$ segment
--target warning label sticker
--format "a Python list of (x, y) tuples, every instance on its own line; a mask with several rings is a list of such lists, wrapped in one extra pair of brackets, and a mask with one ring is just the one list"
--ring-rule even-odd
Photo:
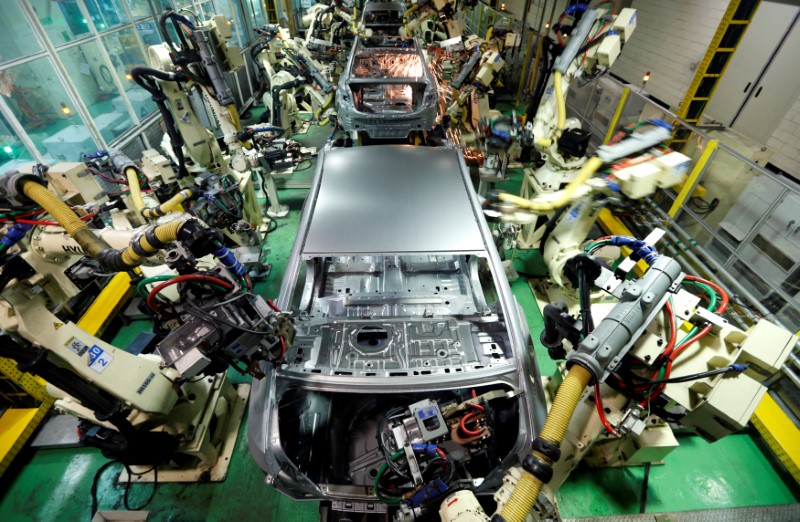
[(84, 343), (78, 339), (73, 337), (66, 343), (66, 347), (72, 351), (79, 356), (83, 356), (86, 352), (88, 350), (88, 346)]

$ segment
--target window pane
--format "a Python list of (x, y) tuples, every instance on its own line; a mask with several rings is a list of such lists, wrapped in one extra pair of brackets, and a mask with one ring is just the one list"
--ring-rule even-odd
[[(51, 42), (56, 46), (89, 35), (88, 21), (82, 15), (76, 0), (63, 0), (56, 2), (49, 0), (29, 0), (40, 22), (44, 28)], [(4, 4), (12, 2), (3, 1)]]
[(259, 28), (264, 26), (265, 24), (261, 7), (261, 0), (246, 0), (243, 5), (245, 11), (248, 17), (250, 17), (251, 23), (254, 28)]
[(97, 30), (100, 32), (129, 22), (126, 12), (121, 4), (121, 0), (85, 0), (85, 4), (88, 11)]
[(113, 74), (100, 53), (98, 44), (92, 41), (60, 51), (59, 56), (84, 103), (87, 107), (96, 126), (105, 140), (109, 142), (132, 126), (132, 121), (114, 81)]
[(41, 58), (9, 69), (0, 73), (0, 94), (4, 96), (15, 115), (42, 154), (46, 156), (47, 161), (80, 161), (82, 154), (93, 152), (98, 148), (76, 111), (48, 58)]
[(147, 17), (150, 17), (157, 13), (152, 13), (148, 0), (125, 0), (132, 17), (136, 20)]
[(135, 25), (136, 29), (145, 47), (159, 44), (163, 41), (160, 34), (157, 22), (152, 19), (138, 21)]
[(224, 15), (227, 19), (231, 21), (232, 37), (229, 42), (232, 45), (240, 45), (240, 37), (241, 25), (239, 16), (233, 17), (228, 0), (214, 0), (213, 5), (212, 3), (204, 4), (203, 9), (205, 13), (205, 19), (209, 19), (213, 15)]
[[(129, 72), (133, 67), (147, 65), (137, 43), (134, 33), (131, 29), (125, 29), (103, 37), (103, 41), (118, 75), (123, 81), (123, 86), (137, 116), (142, 119), (156, 108), (155, 104), (151, 99), (150, 94), (130, 79)], [(125, 108), (121, 99), (114, 102), (114, 109), (124, 113)]]
[(32, 161), (32, 157), (21, 141), (14, 132), (4, 117), (0, 113), (0, 172), (5, 172), (17, 168), (21, 165)]
[(27, 55), (32, 54), (40, 50), (40, 47), (33, 36), (29, 25), (23, 16), (17, 2), (0, 2), (0, 62), (4, 62)]

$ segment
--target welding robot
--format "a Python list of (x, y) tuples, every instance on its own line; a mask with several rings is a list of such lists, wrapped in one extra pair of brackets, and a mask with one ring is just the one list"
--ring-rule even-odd
[[(553, 359), (564, 361), (549, 387), (556, 389), (548, 416), (533, 443), (533, 452), (508, 472), (494, 498), (497, 508), (490, 518), (470, 490), (455, 491), (442, 502), (439, 513), (444, 522), (522, 522), (530, 517), (551, 518), (555, 492), (582, 458), (604, 465), (633, 465), (660, 460), (677, 445), (668, 423), (678, 424), (713, 442), (744, 427), (767, 390), (765, 382), (778, 371), (798, 341), (793, 334), (763, 319), (745, 331), (731, 325), (723, 316), (731, 301), (725, 290), (715, 283), (683, 272), (677, 261), (658, 252), (656, 246), (661, 234), (656, 230), (643, 240), (625, 236), (610, 236), (587, 242), (586, 238), (599, 212), (608, 200), (636, 200), (682, 180), (689, 158), (659, 145), (671, 137), (671, 127), (661, 120), (642, 123), (646, 130), (626, 133), (619, 141), (600, 147), (595, 157), (585, 158), (587, 137), (576, 122), (567, 123), (564, 96), (570, 83), (580, 77), (584, 67), (610, 66), (635, 26), (635, 10), (624, 9), (617, 15), (582, 5), (569, 7), (562, 19), (574, 15), (575, 27), (553, 66), (552, 77), (533, 121), (528, 124), (528, 137), (544, 161), (535, 173), (536, 191), (530, 199), (501, 193), (487, 194), (486, 217), (512, 223), (533, 224), (552, 281), (543, 297), (545, 327), (540, 340)], [(606, 165), (615, 176), (592, 177)], [(621, 257), (625, 259), (614, 269), (609, 268)]]
[[(78, 432), (82, 443), (100, 448), (105, 456), (125, 463), (127, 476), (156, 468), (152, 481), (224, 480), (250, 385), (233, 385), (227, 376), (228, 368), (259, 376), (262, 361), (278, 361), (295, 336), (290, 317), (276, 309), (272, 303), (252, 294), (247, 270), (224, 244), (222, 233), (186, 214), (174, 214), (171, 220), (126, 231), (89, 226), (83, 207), (65, 204), (38, 168), (34, 173), (10, 172), (0, 177), (0, 196), (10, 209), (42, 208), (33, 214), (54, 220), (61, 227), (53, 227), (49, 221), (19, 222), (12, 216), (0, 241), (0, 328), (0, 356), (15, 360), (20, 370), (44, 377), (57, 408), (81, 419)], [(77, 274), (84, 266), (95, 266), (99, 272), (88, 271), (93, 278), (124, 277), (123, 283), (135, 285), (145, 299), (147, 313), (155, 322), (159, 340), (151, 351), (137, 355), (109, 344), (76, 324), (74, 310), (85, 288)], [(143, 271), (156, 275), (147, 278)]]

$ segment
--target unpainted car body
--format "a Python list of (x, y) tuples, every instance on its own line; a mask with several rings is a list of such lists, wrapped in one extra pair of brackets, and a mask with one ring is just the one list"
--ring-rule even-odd
[(427, 65), (421, 46), (416, 39), (384, 36), (356, 37), (348, 62), (340, 79), (336, 95), (337, 111), (340, 125), (347, 131), (357, 131), (365, 133), (372, 138), (405, 138), (413, 131), (426, 131), (432, 129), (436, 123), (438, 94), (436, 80)]
[(362, 28), (373, 31), (373, 34), (383, 34), (395, 36), (399, 35), (399, 31), (403, 24), (403, 17), (407, 8), (403, 2), (396, 2), (370, 1), (365, 4), (361, 20)]
[[(448, 487), (469, 487), (479, 493), (491, 493), (501, 482), (504, 471), (530, 452), (533, 435), (541, 426), (547, 413), (539, 373), (529, 345), (531, 336), (513, 297), (462, 157), (456, 149), (389, 145), (322, 151), (277, 303), (280, 308), (295, 310), (297, 335), (280, 367), (264, 366), (265, 378), (254, 382), (250, 402), (248, 437), (251, 453), (274, 487), (295, 499), (359, 502), (381, 509), (373, 493), (377, 470), (386, 460), (384, 443), (394, 445), (393, 437), (438, 444), (460, 468)], [(456, 417), (446, 417), (469, 401), (486, 400), (481, 436), (468, 439), (459, 434)], [(412, 416), (419, 403), (443, 412), (446, 422), (432, 425)]]

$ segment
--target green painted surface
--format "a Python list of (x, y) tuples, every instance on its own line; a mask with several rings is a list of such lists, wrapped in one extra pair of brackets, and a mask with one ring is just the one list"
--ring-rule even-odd
[[(652, 466), (648, 498), (648, 512), (657, 512), (794, 503), (800, 500), (800, 494), (794, 483), (780, 472), (757, 434), (744, 433), (730, 436), (715, 444), (709, 444), (694, 436), (679, 436), (680, 447), (667, 457), (665, 466)], [(147, 509), (153, 514), (150, 520), (205, 521), (255, 520), (285, 522), (317, 520), (319, 504), (294, 502), (266, 485), (262, 473), (250, 457), (243, 424), (226, 482), (213, 484), (161, 484)], [(44, 450), (23, 454), (0, 482), (0, 521), (89, 520), (90, 490), (94, 473), (106, 460), (95, 449), (83, 448), (68, 450)], [(644, 468), (598, 469), (579, 467), (562, 487), (558, 496), (562, 515), (566, 517), (595, 516), (637, 512)], [(285, 190), (280, 193), (282, 201), (293, 209), (288, 217), (278, 221), (279, 227), (269, 235), (271, 274), (267, 281), (258, 283), (255, 290), (269, 297), (276, 297), (298, 227), (300, 213), (306, 190)], [(542, 318), (526, 280), (521, 278), (511, 283), (513, 293), (523, 310), (536, 346), (542, 327)], [(116, 471), (108, 470), (99, 482), (98, 495), (100, 509), (123, 509), (124, 486), (116, 483)], [(113, 342), (123, 346), (148, 327), (147, 321), (136, 321), (113, 336)], [(134, 484), (130, 492), (130, 505), (135, 508), (149, 496), (151, 485)], [(551, 375), (556, 368), (544, 349), (537, 349), (536, 354), (542, 375)], [(521, 172), (517, 171), (502, 188), (513, 193), (518, 186)], [(248, 380), (232, 374), (235, 383)]]

